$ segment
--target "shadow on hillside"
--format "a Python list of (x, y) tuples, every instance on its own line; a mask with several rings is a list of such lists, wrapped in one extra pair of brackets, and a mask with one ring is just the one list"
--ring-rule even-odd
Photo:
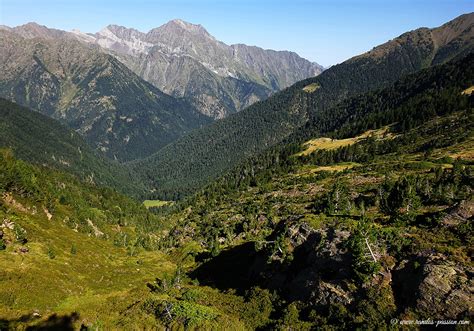
[(190, 273), (191, 278), (197, 279), (200, 284), (217, 288), (223, 290), (232, 288), (240, 291), (244, 291), (252, 286), (252, 267), (256, 261), (257, 254), (253, 243), (245, 243), (245, 244), (223, 251), (217, 256), (206, 262)]
[(32, 314), (27, 314), (15, 319), (0, 319), (0, 331), (13, 330), (19, 328), (21, 324), (26, 323), (34, 323), (34, 325), (25, 327), (25, 330), (30, 331), (61, 330), (74, 330), (74, 322), (78, 320), (79, 314), (75, 312), (68, 315), (61, 315), (54, 314), (50, 316), (45, 320), (35, 323), (33, 322), (38, 320), (38, 317)]
[(422, 265), (426, 262), (422, 259), (418, 258), (419, 259), (414, 258), (413, 260), (409, 261), (405, 267), (401, 269), (395, 270), (392, 273), (392, 282), (391, 284), (394, 296), (396, 307), (398, 307), (398, 313), (402, 313), (401, 307), (407, 307), (414, 306), (416, 302), (417, 296), (413, 294), (415, 294), (420, 286), (423, 279), (423, 268), (417, 268), (414, 263), (417, 262)]

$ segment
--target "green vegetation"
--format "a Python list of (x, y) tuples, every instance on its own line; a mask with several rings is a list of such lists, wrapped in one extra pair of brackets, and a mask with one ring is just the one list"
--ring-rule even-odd
[(312, 139), (304, 143), (304, 147), (307, 148), (297, 155), (307, 155), (312, 153), (317, 150), (332, 150), (337, 149), (341, 147), (352, 145), (364, 139), (370, 138), (374, 138), (379, 140), (384, 139), (390, 139), (394, 137), (388, 131), (388, 126), (377, 130), (369, 130), (358, 136), (344, 139), (337, 139), (329, 138), (325, 137)]
[(140, 184), (133, 181), (130, 172), (118, 163), (106, 159), (100, 156), (89, 147), (77, 133), (64, 127), (58, 122), (37, 112), (21, 107), (16, 104), (0, 98), (0, 116), (2, 120), (0, 124), (0, 147), (12, 149), (16, 157), (40, 165), (45, 165), (71, 173), (83, 180), (102, 186), (112, 187), (121, 192), (134, 196), (141, 194), (144, 190)]
[[(391, 318), (401, 319), (408, 314), (414, 318), (425, 319), (435, 312), (449, 318), (468, 319), (468, 301), (457, 300), (460, 310), (444, 302), (448, 299), (435, 288), (433, 293), (415, 292), (419, 285), (426, 292), (427, 283), (409, 268), (403, 269), (406, 262), (426, 272), (438, 267), (430, 258), (436, 258), (456, 264), (460, 269), (455, 274), (463, 278), (472, 262), (469, 256), (472, 233), (468, 213), (448, 225), (450, 213), (462, 204), (471, 209), (474, 178), (474, 163), (465, 159), (436, 158), (420, 153), (429, 141), (437, 141), (446, 135), (464, 145), (472, 135), (472, 108), (428, 120), (423, 125), (398, 134), (391, 143), (398, 147), (393, 151), (380, 148), (386, 141), (362, 140), (354, 144), (367, 157), (358, 166), (341, 171), (324, 171), (301, 177), (301, 168), (322, 161), (308, 157), (297, 157), (289, 171), (276, 172), (269, 176), (265, 172), (255, 173), (255, 182), (232, 189), (223, 182), (201, 192), (179, 211), (166, 215), (170, 233), (175, 233), (172, 252), (189, 242), (202, 242), (205, 250), (194, 250), (191, 277), (201, 284), (216, 287), (222, 294), (234, 290), (248, 300), (253, 289), (259, 287), (268, 292), (269, 303), (260, 302), (247, 327), (273, 329), (288, 326), (309, 329), (315, 326), (351, 329), (389, 328)], [(418, 281), (410, 295), (413, 301), (402, 298), (406, 290), (401, 288), (403, 284)], [(377, 152), (371, 156), (366, 148), (374, 144)], [(346, 146), (338, 149), (336, 155), (344, 155)], [(435, 156), (442, 149), (434, 148), (430, 152)], [(463, 291), (468, 291), (468, 282), (462, 282)], [(455, 288), (455, 282), (450, 280), (446, 286)], [(217, 241), (220, 252), (213, 253)], [(337, 165), (337, 160), (323, 162)], [(246, 314), (240, 313), (240, 318), (245, 320)], [(433, 297), (438, 303), (433, 306)]]
[(315, 83), (312, 83), (308, 85), (303, 88), (303, 92), (304, 91), (308, 93), (312, 93), (319, 89), (321, 86), (319, 84)]
[[(288, 326), (309, 329), (314, 326), (353, 329), (386, 329), (393, 318), (429, 318), (434, 312), (446, 318), (469, 319), (469, 300), (458, 300), (451, 306), (451, 296), (430, 287), (448, 272), (454, 275), (445, 285), (453, 289), (459, 285), (464, 294), (470, 290), (466, 280), (456, 285), (456, 280), (468, 274), (472, 264), (469, 255), (472, 235), (471, 218), (474, 166), (472, 148), (473, 99), (460, 92), (472, 83), (472, 56), (460, 61), (430, 69), (404, 79), (390, 88), (351, 99), (333, 109), (334, 119), (308, 125), (308, 131), (292, 136), (287, 145), (272, 149), (242, 164), (206, 188), (162, 215), (169, 233), (176, 234), (162, 245), (174, 253), (187, 248), (190, 282), (198, 280), (200, 284), (215, 287), (223, 295), (228, 291), (235, 291), (247, 301), (256, 287), (268, 292), (268, 303), (261, 302), (247, 327), (273, 329)], [(325, 145), (309, 153), (300, 153), (308, 146), (302, 145), (316, 128), (327, 137), (332, 137), (339, 146)], [(201, 247), (189, 246), (189, 242), (201, 243)], [(454, 159), (448, 156), (456, 153), (463, 158)], [(346, 107), (350, 108), (349, 117), (344, 117)], [(327, 126), (327, 131), (322, 131), (321, 125)]]
[[(113, 191), (80, 182), (73, 176), (45, 168), (40, 168), (14, 158), (9, 150), (0, 150), (0, 217), (1, 222), (0, 293), (0, 328), (16, 328), (24, 323), (41, 326), (48, 321), (60, 327), (63, 320), (58, 317), (56, 321), (52, 313), (67, 317), (78, 315), (82, 319), (75, 321), (77, 329), (82, 324), (89, 327), (100, 324), (115, 328), (147, 323), (146, 318), (141, 321), (141, 315), (129, 317), (120, 313), (126, 311), (134, 300), (146, 296), (147, 292), (145, 284), (159, 275), (174, 269), (174, 263), (156, 250), (157, 234), (161, 226), (159, 220), (138, 203)], [(115, 246), (112, 242), (122, 235), (128, 239)], [(135, 253), (131, 258), (127, 251), (133, 247)]]
[(145, 200), (143, 203), (144, 205), (147, 209), (161, 207), (166, 206), (172, 204), (172, 202), (171, 201), (153, 200)]
[[(472, 48), (469, 30), (455, 24), (471, 19), (468, 17), (461, 17), (451, 23), (439, 28), (438, 34), (447, 31), (458, 36), (457, 43), (453, 41), (446, 44), (437, 44), (430, 29), (421, 29), (409, 32), (390, 42), (378, 47), (372, 51), (331, 67), (318, 76), (299, 82), (262, 102), (258, 102), (238, 113), (216, 122), (201, 130), (196, 130), (172, 143), (146, 159), (134, 162), (131, 166), (143, 182), (154, 190), (149, 198), (175, 201), (191, 195), (234, 168), (274, 146), (278, 148), (289, 140), (293, 141), (295, 135), (306, 135), (297, 139), (298, 146), (304, 141), (322, 136), (325, 132), (331, 132), (352, 114), (351, 107), (343, 108), (348, 104), (341, 101), (372, 91), (390, 86), (401, 78), (427, 68), (458, 59), (468, 54)], [(399, 103), (399, 98), (394, 98), (390, 95), (376, 94), (382, 103), (386, 99)], [(418, 93), (418, 88), (397, 90), (404, 96)], [(302, 89), (312, 84), (316, 84), (321, 87), (313, 93), (307, 93)], [(463, 85), (466, 81), (459, 80), (456, 86), (463, 88), (459, 92), (474, 84)], [(418, 87), (428, 89), (427, 85), (419, 84)], [(387, 124), (395, 123), (388, 116)], [(384, 114), (387, 107), (378, 109)], [(471, 77), (468, 70), (464, 77)], [(412, 85), (417, 85), (416, 80), (412, 80)], [(335, 111), (337, 104), (342, 108)], [(357, 136), (349, 133), (346, 137)], [(348, 113), (340, 113), (344, 108)], [(465, 68), (464, 63), (458, 68)]]

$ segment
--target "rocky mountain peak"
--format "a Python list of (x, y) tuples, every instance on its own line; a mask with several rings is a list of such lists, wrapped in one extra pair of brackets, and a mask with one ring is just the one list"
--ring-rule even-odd
[(30, 22), (23, 25), (15, 27), (12, 30), (17, 34), (27, 39), (37, 38), (52, 39), (63, 37), (66, 33), (65, 31), (49, 28), (45, 26), (38, 24), (34, 22)]
[(136, 54), (146, 53), (152, 45), (144, 41), (145, 37), (145, 34), (135, 29), (125, 27), (117, 25), (108, 25), (99, 32), (95, 34), (96, 41), (100, 46), (117, 52), (131, 55)]
[(180, 19), (175, 19), (173, 20), (172, 20), (163, 26), (169, 25), (172, 26), (176, 26), (189, 32), (203, 34), (211, 36), (208, 32), (203, 26), (199, 24), (195, 24), (184, 21)]
[(438, 46), (442, 45), (446, 45), (454, 39), (467, 36), (469, 36), (469, 32), (473, 29), (474, 25), (474, 13), (462, 15), (451, 21), (446, 23), (438, 28), (432, 29), (433, 37)]
[(202, 25), (189, 23), (180, 19), (174, 19), (157, 28), (151, 29), (147, 34), (147, 40), (151, 42), (159, 40), (165, 38), (167, 39), (173, 36), (175, 37), (178, 36), (182, 37), (184, 33), (189, 36), (202, 38), (203, 37), (207, 39), (216, 40)]

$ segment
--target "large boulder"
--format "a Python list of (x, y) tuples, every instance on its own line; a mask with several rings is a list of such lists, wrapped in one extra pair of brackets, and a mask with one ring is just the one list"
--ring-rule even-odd
[(422, 273), (422, 280), (419, 286), (416, 303), (416, 308), (425, 315), (435, 317), (438, 319), (459, 319), (467, 317), (472, 314), (474, 303), (474, 282), (473, 278), (474, 272), (473, 268), (459, 265), (441, 255), (433, 255), (428, 258), (423, 266)]
[(442, 224), (446, 226), (456, 226), (463, 223), (470, 221), (474, 218), (474, 200), (463, 200), (457, 204), (453, 207), (449, 209), (448, 213), (442, 218)]

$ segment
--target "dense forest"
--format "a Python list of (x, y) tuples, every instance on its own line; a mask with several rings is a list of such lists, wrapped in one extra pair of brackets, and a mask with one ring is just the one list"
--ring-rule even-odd
[[(398, 134), (420, 125), (432, 118), (471, 107), (472, 97), (461, 92), (465, 89), (473, 85), (474, 56), (470, 55), (460, 60), (424, 70), (416, 74), (410, 75), (402, 79), (392, 86), (376, 92), (371, 92), (358, 97), (350, 98), (325, 112), (321, 112), (315, 118), (289, 137), (283, 143), (241, 163), (221, 178), (210, 185), (207, 191), (212, 192), (222, 189), (243, 187), (260, 182), (260, 178), (268, 178), (273, 174), (284, 174), (300, 161), (295, 156), (305, 141), (318, 136), (327, 136), (333, 138), (341, 138), (352, 137), (370, 129), (376, 129), (386, 125), (393, 124), (390, 128), (393, 134)], [(367, 160), (370, 156), (365, 150), (360, 150), (358, 145), (354, 145), (335, 151), (325, 152), (329, 155), (344, 154), (347, 161), (354, 161), (358, 158)], [(453, 143), (452, 138), (448, 137), (439, 141), (433, 141), (428, 145), (422, 147), (427, 150)], [(377, 143), (385, 145), (385, 149), (397, 150), (393, 140), (389, 140)], [(468, 137), (471, 130), (467, 130), (464, 134)], [(320, 156), (316, 153), (309, 158), (315, 158)], [(343, 161), (339, 159), (333, 157), (333, 161)], [(375, 153), (373, 148), (369, 153)]]
[(139, 183), (133, 181), (131, 173), (117, 162), (105, 158), (91, 148), (79, 134), (65, 127), (55, 120), (36, 112), (0, 98), (0, 116), (2, 120), (0, 124), (0, 146), (11, 149), (18, 158), (40, 165), (45, 165), (68, 172), (87, 182), (103, 186), (108, 186), (132, 196), (138, 196), (143, 193), (144, 189)]

